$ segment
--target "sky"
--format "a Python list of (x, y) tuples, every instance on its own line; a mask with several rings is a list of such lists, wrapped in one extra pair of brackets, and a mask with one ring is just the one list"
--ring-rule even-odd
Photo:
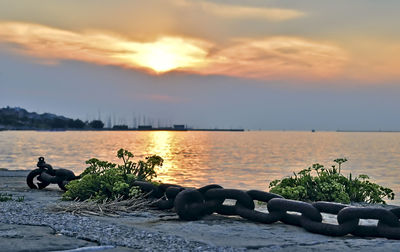
[(112, 1), (98, 0), (43, 0), (39, 1), (27, 0), (10, 1), (0, 0), (0, 106), (18, 106), (41, 113), (50, 112), (84, 120), (102, 119), (106, 121), (111, 117), (115, 123), (133, 124), (133, 117), (151, 118), (153, 122), (180, 123), (195, 127), (216, 127), (277, 130), (400, 130), (400, 32), (399, 1), (393, 0), (378, 1), (372, 0), (305, 0), (301, 1), (279, 0), (229, 0), (221, 1), (185, 0)]

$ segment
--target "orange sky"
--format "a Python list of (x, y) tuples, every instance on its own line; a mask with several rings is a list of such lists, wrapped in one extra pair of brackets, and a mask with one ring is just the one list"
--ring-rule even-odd
[[(177, 71), (205, 75), (213, 74), (264, 80), (284, 80), (288, 79), (319, 80), (351, 79), (360, 82), (375, 82), (399, 79), (400, 55), (400, 35), (394, 21), (400, 21), (392, 10), (400, 5), (393, 0), (381, 5), (381, 9), (374, 9), (374, 1), (356, 1), (349, 3), (338, 1), (334, 7), (329, 3), (322, 5), (315, 1), (306, 1), (302, 4), (285, 1), (195, 1), (189, 0), (147, 1), (115, 1), (111, 4), (106, 1), (43, 1), (39, 7), (31, 1), (8, 2), (0, 0), (0, 42), (12, 45), (9, 50), (32, 58), (43, 64), (56, 64), (61, 60), (74, 60), (103, 65), (111, 65), (142, 70), (150, 74), (162, 74), (171, 71)], [(384, 8), (385, 16), (380, 15)], [(349, 8), (356, 10), (350, 13)]]

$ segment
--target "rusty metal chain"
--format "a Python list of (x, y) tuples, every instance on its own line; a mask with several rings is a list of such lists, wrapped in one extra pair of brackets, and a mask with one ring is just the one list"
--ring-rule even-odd
[[(72, 171), (65, 169), (54, 169), (50, 164), (46, 163), (43, 157), (39, 157), (37, 165), (38, 168), (31, 171), (27, 176), (26, 182), (28, 186), (32, 189), (42, 189), (46, 187), (51, 184), (57, 184), (62, 190), (66, 191), (65, 185), (71, 181), (80, 178), (80, 176), (76, 176)], [(39, 181), (36, 185), (34, 182), (35, 178)]]
[[(133, 184), (152, 197), (161, 199), (153, 205), (160, 210), (174, 208), (180, 219), (190, 221), (199, 219), (214, 212), (223, 215), (237, 215), (251, 221), (268, 224), (274, 223), (280, 221), (286, 224), (295, 225), (301, 227), (310, 232), (330, 236), (344, 236), (350, 234), (361, 237), (384, 237), (390, 239), (396, 239), (400, 240), (400, 207), (389, 210), (381, 208), (361, 207), (355, 207), (337, 203), (327, 202), (318, 202), (310, 203), (286, 199), (279, 195), (257, 190), (246, 191), (234, 189), (225, 189), (218, 185), (208, 185), (198, 189), (192, 188), (185, 188), (178, 185), (166, 184), (157, 185), (147, 182), (137, 181)], [(326, 213), (336, 215), (338, 224), (334, 224), (324, 223), (321, 213)], [(262, 212), (255, 210), (254, 200), (260, 201), (267, 204), (268, 213)], [(369, 226), (359, 224), (359, 219), (373, 219), (378, 220), (377, 225)], [(231, 199), (236, 200), (235, 205), (225, 205), (223, 204), (226, 199)], [(289, 212), (295, 212), (300, 214), (287, 213)]]

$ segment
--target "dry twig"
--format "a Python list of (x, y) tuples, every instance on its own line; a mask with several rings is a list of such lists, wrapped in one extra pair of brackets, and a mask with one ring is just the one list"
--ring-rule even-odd
[(120, 215), (120, 213), (124, 213), (151, 209), (151, 207), (157, 200), (148, 199), (145, 195), (141, 195), (124, 200), (122, 196), (117, 198), (114, 200), (105, 200), (101, 202), (97, 202), (90, 199), (84, 201), (80, 201), (76, 200), (67, 203), (65, 202), (50, 206), (50, 210), (55, 212), (64, 213), (68, 213), (84, 215), (109, 216), (115, 217)]

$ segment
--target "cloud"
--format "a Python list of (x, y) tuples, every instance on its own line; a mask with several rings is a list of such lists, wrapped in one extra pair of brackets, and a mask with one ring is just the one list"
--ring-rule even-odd
[(307, 79), (322, 78), (326, 78), (334, 76), (341, 72), (343, 67), (348, 60), (345, 52), (337, 46), (325, 44), (294, 37), (273, 37), (257, 40), (243, 39), (226, 48), (221, 48), (209, 56), (210, 63), (207, 68), (202, 70), (208, 74), (219, 74), (264, 79), (287, 79), (301, 77)]
[(100, 32), (73, 32), (35, 24), (23, 23), (0, 23), (0, 41), (11, 43), (18, 45), (15, 50), (22, 54), (26, 54), (54, 64), (59, 60), (75, 60), (104, 65), (114, 65), (127, 68), (142, 69), (159, 74), (173, 70), (190, 73), (209, 75), (213, 74), (248, 78), (267, 79), (286, 79), (301, 78), (305, 79), (324, 78), (330, 78), (340, 73), (347, 60), (346, 52), (336, 46), (295, 37), (273, 37), (261, 39), (237, 39), (223, 46), (202, 40), (172, 36), (161, 37), (153, 41), (139, 41), (129, 40), (117, 35)]
[(284, 21), (298, 18), (302, 17), (306, 15), (305, 13), (300, 11), (291, 9), (275, 8), (256, 7), (252, 7), (241, 5), (234, 5), (218, 3), (206, 1), (175, 0), (172, 1), (177, 5), (183, 7), (191, 7), (200, 8), (206, 12), (225, 18), (246, 19), (265, 19), (271, 21)]
[(400, 54), (400, 42), (381, 38), (379, 39), (353, 38), (352, 41), (355, 41), (348, 47), (352, 47), (351, 54), (352, 59), (351, 65), (347, 68), (346, 75), (349, 79), (353, 79), (357, 80), (362, 79), (366, 82), (374, 83), (385, 82), (393, 82), (397, 83), (400, 77), (400, 57), (396, 56)]
[(132, 68), (144, 68), (152, 70), (156, 72), (165, 72), (174, 69), (189, 67), (196, 65), (201, 65), (207, 53), (205, 48), (209, 45), (201, 40), (188, 39), (180, 37), (163, 37), (153, 41), (145, 42), (128, 40), (118, 35), (101, 32), (88, 32), (78, 33), (35, 24), (7, 22), (9, 23), (0, 23), (0, 41), (12, 43), (20, 46), (17, 50), (21, 53), (45, 59), (66, 59), (77, 60), (106, 65), (117, 65)]

